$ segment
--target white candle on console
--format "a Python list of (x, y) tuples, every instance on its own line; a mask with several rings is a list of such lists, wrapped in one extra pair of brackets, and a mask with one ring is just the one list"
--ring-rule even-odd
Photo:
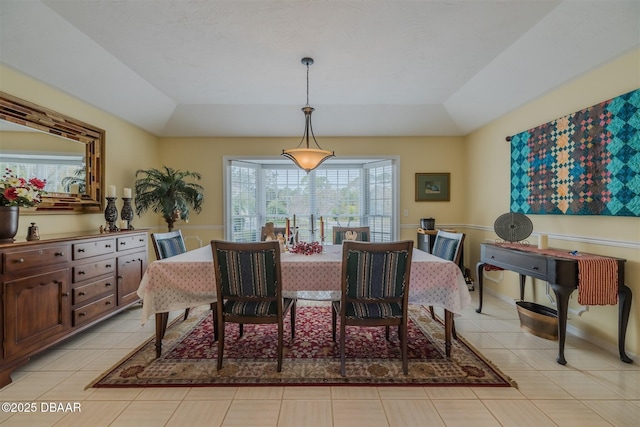
[(107, 193), (107, 197), (116, 197), (116, 186), (114, 185), (109, 185)]
[(123, 198), (129, 198), (129, 200), (132, 196), (132, 193), (131, 188), (124, 188), (123, 191)]
[(539, 234), (538, 243), (538, 248), (541, 249), (547, 249), (548, 247), (548, 236), (545, 234)]

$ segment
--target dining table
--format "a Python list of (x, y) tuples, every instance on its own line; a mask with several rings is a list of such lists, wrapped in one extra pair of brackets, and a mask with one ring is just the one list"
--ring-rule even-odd
[[(215, 278), (211, 246), (207, 245), (178, 255), (149, 263), (137, 292), (142, 301), (141, 323), (145, 323), (155, 314), (156, 330), (156, 358), (161, 355), (162, 341), (170, 312), (215, 303), (217, 298)], [(409, 303), (440, 307), (444, 308), (445, 344), (446, 355), (450, 356), (454, 315), (459, 315), (471, 302), (471, 297), (461, 270), (456, 264), (414, 248), (412, 254), (411, 273), (409, 287)], [(324, 245), (321, 253), (305, 255), (285, 251), (281, 253), (281, 267), (283, 297), (311, 300), (339, 300), (341, 295), (342, 245)]]

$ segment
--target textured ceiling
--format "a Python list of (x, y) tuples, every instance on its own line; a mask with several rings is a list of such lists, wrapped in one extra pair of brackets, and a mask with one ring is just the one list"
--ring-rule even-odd
[(316, 136), (368, 136), (463, 135), (640, 45), (640, 1), (598, 0), (545, 1), (541, 0), (307, 1), (117, 0), (46, 0), (42, 1), (0, 0), (0, 62), (161, 136), (300, 136), (305, 122), (301, 108), (306, 102), (306, 69), (299, 59), (311, 55), (316, 63), (310, 67), (310, 104), (314, 107), (313, 124)]

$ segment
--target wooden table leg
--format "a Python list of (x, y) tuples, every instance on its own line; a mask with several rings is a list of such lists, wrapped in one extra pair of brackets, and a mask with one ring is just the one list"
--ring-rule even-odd
[(620, 359), (626, 363), (633, 363), (633, 360), (626, 354), (625, 349), (626, 332), (629, 318), (632, 298), (632, 291), (625, 283), (619, 283), (619, 289), (618, 293), (619, 295), (619, 305), (618, 342)]
[(445, 352), (447, 357), (451, 356), (452, 339), (453, 321), (453, 313), (445, 309)]
[(556, 301), (558, 320), (558, 355), (556, 361), (562, 365), (566, 365), (567, 362), (564, 354), (566, 334), (568, 307), (569, 298), (574, 289), (569, 287), (549, 283), (554, 292), (556, 297)]
[(165, 333), (168, 321), (168, 312), (161, 313), (156, 313), (155, 317), (156, 319), (156, 340), (155, 344), (156, 352), (156, 358), (160, 358), (162, 347), (162, 340)]
[(476, 267), (477, 275), (478, 287), (479, 305), (477, 309), (476, 310), (477, 313), (481, 313), (482, 309), (483, 301), (483, 280), (484, 278), (483, 274), (485, 263), (481, 262), (478, 262)]

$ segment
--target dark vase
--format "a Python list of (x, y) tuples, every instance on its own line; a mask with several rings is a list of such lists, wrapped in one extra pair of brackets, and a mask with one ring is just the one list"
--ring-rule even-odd
[(0, 206), (0, 243), (10, 243), (14, 242), (14, 238), (17, 233), (18, 229), (19, 217), (19, 207), (15, 206)]

